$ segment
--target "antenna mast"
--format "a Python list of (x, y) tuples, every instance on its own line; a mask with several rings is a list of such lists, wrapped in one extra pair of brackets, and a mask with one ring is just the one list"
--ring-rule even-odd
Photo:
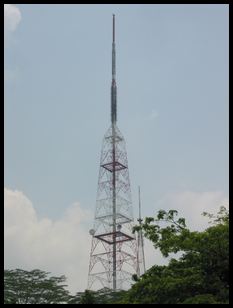
[[(145, 264), (144, 247), (144, 243), (143, 236), (141, 228), (138, 232), (138, 275), (140, 276), (144, 274), (146, 270), (145, 269)], [(143, 219), (141, 217), (141, 201), (140, 190), (140, 186), (138, 187), (139, 203), (139, 216), (138, 220), (140, 227), (142, 224)]]
[(113, 29), (112, 48), (112, 75), (111, 94), (111, 122), (114, 127), (116, 125), (117, 117), (117, 96), (116, 77), (116, 59), (115, 40), (115, 16), (113, 13)]

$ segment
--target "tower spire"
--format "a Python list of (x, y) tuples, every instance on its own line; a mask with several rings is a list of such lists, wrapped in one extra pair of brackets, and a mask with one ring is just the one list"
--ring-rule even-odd
[(112, 75), (111, 94), (111, 120), (112, 126), (115, 126), (117, 119), (117, 96), (116, 77), (116, 60), (115, 41), (115, 16), (113, 13), (113, 23), (112, 28), (113, 32), (112, 45)]
[(115, 42), (115, 14), (113, 14), (113, 42)]

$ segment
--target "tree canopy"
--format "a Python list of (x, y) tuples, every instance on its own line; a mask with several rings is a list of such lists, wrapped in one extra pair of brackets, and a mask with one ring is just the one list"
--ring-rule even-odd
[(66, 280), (65, 276), (55, 277), (48, 277), (49, 273), (36, 269), (31, 271), (27, 271), (20, 269), (14, 270), (4, 270), (4, 304), (60, 304), (67, 303), (69, 296), (69, 292), (65, 289), (66, 285), (64, 285), (65, 280)]
[[(175, 218), (179, 214), (174, 210), (167, 211), (160, 210), (156, 217), (147, 217), (141, 227), (145, 236), (153, 242), (155, 248), (159, 248), (165, 258), (172, 253), (182, 252), (182, 256), (177, 259), (172, 258), (167, 266), (158, 266), (156, 265), (149, 269), (127, 293), (125, 302), (140, 303), (173, 304), (196, 303), (204, 303), (209, 304), (216, 303), (228, 303), (229, 283), (228, 269), (229, 257), (229, 216), (227, 210), (222, 206), (216, 216), (206, 213), (202, 214), (210, 218), (212, 226), (201, 232), (195, 231), (191, 231), (186, 227), (185, 218)], [(161, 222), (166, 223), (166, 227), (161, 227)], [(140, 226), (136, 226), (134, 231), (139, 230)]]

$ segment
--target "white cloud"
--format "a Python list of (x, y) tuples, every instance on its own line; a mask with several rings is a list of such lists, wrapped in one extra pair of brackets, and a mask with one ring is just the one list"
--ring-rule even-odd
[[(22, 268), (28, 270), (37, 268), (50, 272), (54, 275), (66, 275), (69, 286), (69, 290), (73, 293), (84, 290), (87, 286), (87, 280), (91, 242), (87, 226), (85, 226), (85, 221), (90, 226), (93, 216), (90, 212), (83, 210), (77, 202), (68, 208), (62, 219), (54, 221), (48, 218), (39, 219), (31, 201), (21, 192), (16, 190), (15, 191), (5, 188), (4, 191), (4, 268)], [(166, 264), (168, 261), (164, 259), (159, 251), (155, 250), (151, 242), (145, 239), (145, 246), (146, 268), (148, 269), (155, 264)]]
[(19, 8), (12, 4), (4, 4), (4, 30), (8, 32), (14, 32), (16, 29), (21, 20), (21, 13), (19, 9)]
[[(19, 9), (19, 8), (12, 4), (4, 4), (4, 48), (6, 48), (3, 52), (7, 52), (7, 47), (8, 47), (13, 43), (14, 43), (13, 37), (12, 35), (18, 26), (21, 20), (21, 13)], [(7, 82), (11, 82), (16, 80), (18, 76), (18, 70), (17, 68), (13, 68), (5, 67), (4, 70), (4, 81)], [(6, 61), (5, 58), (4, 56), (4, 61)]]
[(159, 249), (155, 249), (152, 243), (152, 242), (145, 238), (144, 241), (144, 246), (145, 264), (146, 270), (147, 270), (154, 265), (164, 265), (168, 264), (169, 260), (169, 259), (163, 257)]
[(50, 272), (54, 275), (60, 275), (65, 274), (68, 278), (69, 289), (72, 293), (84, 290), (87, 286), (87, 280), (91, 242), (87, 227), (85, 223), (91, 220), (92, 216), (88, 211), (84, 210), (80, 207), (79, 203), (75, 203), (68, 208), (62, 219), (54, 221), (48, 218), (39, 219), (31, 201), (20, 191), (13, 191), (9, 189), (4, 189), (4, 264), (5, 268), (21, 268), (30, 270), (36, 268)]
[(194, 230), (203, 230), (210, 225), (208, 225), (208, 218), (204, 217), (201, 215), (203, 212), (207, 212), (215, 214), (218, 212), (220, 206), (225, 205), (228, 209), (229, 205), (229, 201), (227, 196), (225, 196), (223, 192), (219, 191), (196, 192), (190, 191), (183, 191), (181, 192), (173, 192), (167, 194), (156, 203), (155, 207), (155, 211), (162, 209), (166, 210), (173, 209), (177, 210), (179, 214), (179, 217), (183, 217), (187, 219), (186, 220), (187, 226)]

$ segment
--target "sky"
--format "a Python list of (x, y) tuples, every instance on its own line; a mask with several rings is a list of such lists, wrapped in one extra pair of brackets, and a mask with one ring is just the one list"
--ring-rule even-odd
[[(93, 224), (102, 138), (110, 124), (111, 50), (112, 32), (112, 14), (116, 14), (116, 75), (118, 91), (118, 125), (126, 140), (134, 212), (136, 219), (138, 202), (137, 189), (140, 184), (143, 216), (152, 216), (160, 209), (176, 209), (185, 217), (190, 228), (201, 230), (208, 226), (206, 219), (200, 216), (203, 211), (216, 212), (220, 205), (228, 206), (229, 144), (229, 5), (56, 5), (4, 4), (4, 186), (5, 268), (44, 269), (56, 274), (66, 274), (71, 292), (83, 291), (86, 287), (91, 240), (88, 231)], [(150, 243), (146, 242), (146, 267), (165, 262)]]

